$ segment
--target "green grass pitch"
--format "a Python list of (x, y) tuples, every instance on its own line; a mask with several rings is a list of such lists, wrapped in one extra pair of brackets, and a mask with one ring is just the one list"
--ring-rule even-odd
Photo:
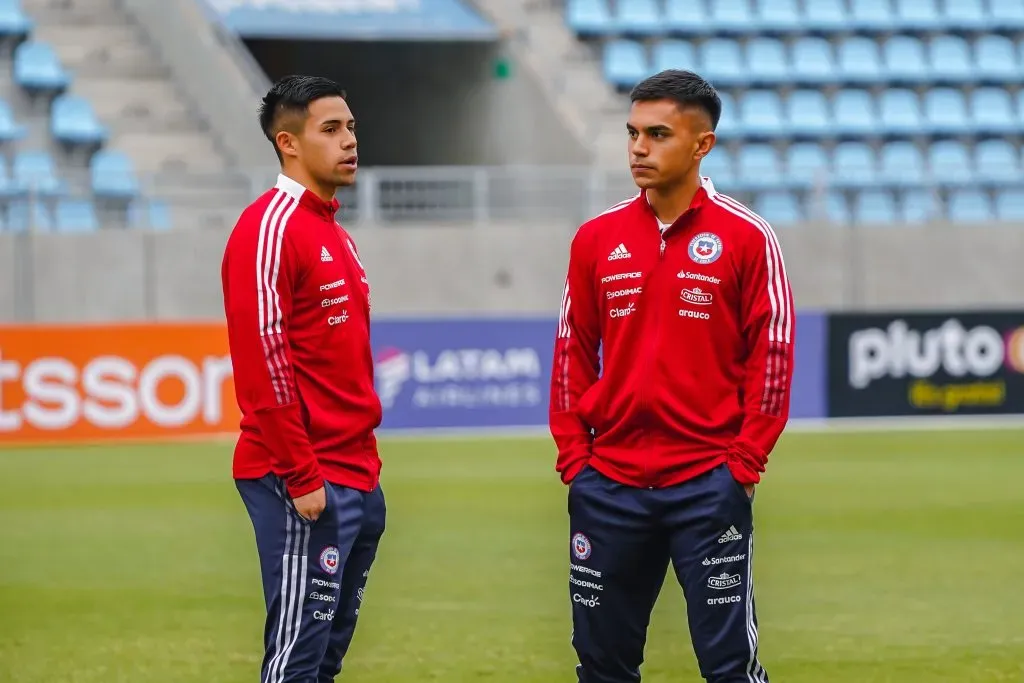
[[(755, 503), (757, 532), (755, 570), (763, 663), (776, 683), (1007, 683), (1024, 681), (1024, 433), (1017, 431), (787, 434), (780, 443)], [(13, 683), (245, 683), (258, 681), (262, 619), (261, 589), (251, 527), (230, 479), (230, 443), (0, 450), (0, 682)], [(552, 448), (548, 439), (423, 441), (385, 439), (381, 441), (390, 524), (367, 590), (356, 639), (339, 680), (367, 683), (455, 682), (551, 683), (574, 681), (570, 634), (565, 493), (552, 470)], [(680, 590), (670, 578), (655, 611), (643, 670), (645, 683), (698, 683)]]

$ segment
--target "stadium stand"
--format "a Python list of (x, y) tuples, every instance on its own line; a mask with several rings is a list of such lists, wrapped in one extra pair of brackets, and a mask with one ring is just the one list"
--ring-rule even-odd
[[(229, 163), (130, 17), (115, 0), (0, 0), (0, 72), (9, 74), (0, 83), (0, 230), (38, 229), (76, 232), (96, 230), (98, 226), (164, 228), (174, 219), (197, 225), (223, 225), (236, 205), (245, 200), (249, 184), (228, 176)], [(225, 195), (233, 199), (227, 212), (222, 206)]]
[(725, 110), (718, 130), (720, 143), (704, 164), (727, 190), (763, 208), (766, 218), (782, 225), (800, 221), (817, 211), (842, 222), (853, 220), (874, 224), (942, 218), (953, 221), (1013, 220), (1023, 185), (1020, 132), (1024, 127), (1024, 38), (1024, 0), (565, 0), (565, 24), (582, 42), (594, 48), (605, 80), (623, 96), (638, 80), (666, 68), (690, 68), (709, 78), (722, 93)]

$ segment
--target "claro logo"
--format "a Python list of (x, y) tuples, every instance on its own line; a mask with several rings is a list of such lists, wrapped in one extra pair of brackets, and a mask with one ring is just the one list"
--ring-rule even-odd
[(895, 320), (885, 329), (873, 328), (856, 331), (849, 338), (849, 382), (851, 387), (858, 389), (867, 388), (873, 381), (887, 377), (904, 377), (927, 378), (942, 370), (951, 377), (987, 377), (996, 373), (1005, 364), (1012, 370), (1024, 373), (1024, 334), (1020, 329), (1012, 331), (1005, 336), (993, 327), (982, 324), (967, 330), (958, 319), (949, 319), (938, 327), (922, 331), (911, 329), (905, 320)]
[[(42, 430), (64, 430), (84, 420), (101, 429), (122, 429), (144, 419), (157, 426), (168, 428), (180, 427), (200, 421), (217, 426), (223, 419), (222, 393), (224, 383), (232, 377), (230, 357), (208, 356), (198, 363), (179, 355), (159, 355), (140, 366), (122, 357), (113, 355), (95, 357), (80, 367), (63, 357), (38, 357), (24, 365), (17, 361), (4, 358), (0, 348), (0, 432), (13, 432), (28, 424)], [(16, 405), (20, 394), (22, 405)]]

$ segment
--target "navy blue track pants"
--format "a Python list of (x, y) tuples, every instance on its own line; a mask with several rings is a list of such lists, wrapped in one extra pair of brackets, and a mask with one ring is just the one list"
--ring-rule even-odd
[(266, 608), (264, 635), (264, 657), (261, 669), (261, 683), (330, 683), (340, 673), (343, 659), (352, 641), (368, 575), (385, 527), (386, 510), (384, 496), (380, 487), (369, 493), (325, 483), (326, 507), (316, 522), (308, 522), (298, 514), (281, 480), (272, 474), (257, 480), (237, 480), (236, 485), (252, 521), (261, 568)]
[(571, 483), (568, 495), (570, 526), (570, 558), (569, 595), (572, 603), (573, 643), (580, 663), (577, 669), (578, 683), (635, 683), (639, 681), (650, 617), (670, 563), (684, 592), (691, 640), (703, 678), (710, 683), (768, 683), (768, 677), (757, 657), (757, 629), (751, 571), (753, 551), (752, 500), (724, 464), (683, 484), (663, 489), (634, 488), (619, 484), (588, 466)]

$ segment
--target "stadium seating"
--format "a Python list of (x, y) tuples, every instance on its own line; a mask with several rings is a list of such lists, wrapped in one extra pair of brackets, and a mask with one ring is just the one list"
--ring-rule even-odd
[(765, 209), (765, 217), (786, 223), (823, 215), (841, 222), (858, 221), (881, 224), (890, 219), (913, 223), (939, 218), (954, 220), (1015, 220), (1024, 210), (1024, 175), (1020, 136), (1024, 122), (1024, 0), (567, 0), (567, 25), (583, 40), (597, 44), (608, 82), (624, 92), (646, 76), (670, 67), (696, 70), (715, 84), (724, 100), (718, 145), (702, 166), (726, 192), (736, 192)]
[[(129, 157), (123, 151), (109, 148), (111, 130), (98, 115), (92, 102), (74, 91), (75, 76), (62, 62), (54, 47), (35, 35), (35, 23), (19, 0), (0, 0), (0, 40), (10, 44), (5, 57), (14, 88), (24, 94), (31, 107), (18, 110), (16, 99), (0, 99), (0, 145), (5, 151), (0, 157), (0, 231), (34, 229), (67, 232), (86, 232), (98, 229), (101, 224), (96, 202), (102, 202), (104, 221), (122, 212), (121, 222), (131, 227), (167, 229), (172, 221), (167, 203), (143, 196), (142, 185)], [(88, 182), (71, 184), (64, 176), (69, 165), (82, 165), (82, 158), (64, 155), (84, 150)], [(29, 134), (30, 130), (42, 132), (48, 137), (41, 141)], [(133, 201), (144, 208), (131, 210)]]

